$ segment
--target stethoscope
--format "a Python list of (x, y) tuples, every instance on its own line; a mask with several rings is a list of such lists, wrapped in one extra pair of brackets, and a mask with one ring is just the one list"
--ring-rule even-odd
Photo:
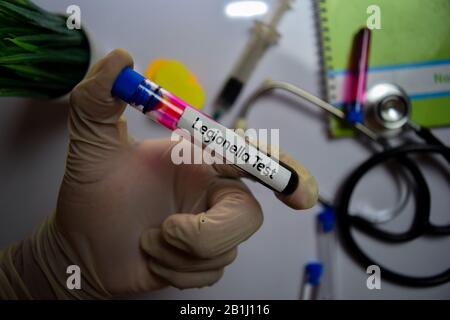
[[(363, 266), (376, 265), (380, 267), (384, 279), (403, 285), (414, 286), (433, 286), (450, 281), (450, 268), (436, 275), (421, 277), (405, 275), (392, 270), (382, 265), (363, 251), (353, 236), (352, 229), (354, 228), (378, 240), (391, 243), (398, 243), (412, 240), (423, 235), (450, 235), (450, 226), (436, 226), (430, 222), (430, 215), (431, 197), (428, 185), (420, 169), (410, 156), (416, 154), (440, 154), (450, 165), (450, 148), (445, 145), (428, 129), (420, 126), (411, 121), (411, 102), (405, 91), (397, 85), (388, 83), (380, 83), (369, 89), (365, 96), (364, 109), (367, 115), (364, 123), (349, 123), (360, 135), (364, 136), (382, 147), (382, 151), (375, 154), (355, 169), (344, 182), (339, 197), (334, 204), (320, 196), (319, 200), (321, 204), (335, 210), (341, 237), (344, 242), (344, 246)], [(402, 173), (411, 177), (412, 186), (401, 190), (399, 202), (392, 208), (384, 210), (360, 210), (352, 213), (350, 206), (352, 195), (359, 181), (374, 168), (391, 160), (397, 162), (400, 166)], [(312, 94), (292, 84), (280, 81), (266, 80), (260, 86), (244, 103), (236, 119), (235, 128), (246, 130), (246, 119), (249, 111), (254, 102), (263, 95), (276, 90), (280, 90), (288, 92), (307, 101), (346, 122), (346, 116), (344, 111), (326, 102)], [(403, 211), (411, 193), (415, 198), (415, 211), (412, 225), (407, 231), (399, 233), (381, 230), (377, 225), (391, 220)], [(390, 141), (407, 131), (414, 131), (425, 143), (411, 143), (393, 147)]]

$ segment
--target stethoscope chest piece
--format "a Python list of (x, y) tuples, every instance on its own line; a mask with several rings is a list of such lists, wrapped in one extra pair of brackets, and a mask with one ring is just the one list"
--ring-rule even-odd
[(388, 83), (382, 83), (374, 86), (366, 93), (364, 106), (366, 110), (366, 124), (376, 130), (387, 135), (397, 135), (401, 130), (409, 121), (411, 114), (411, 103), (409, 97), (403, 89), (396, 85)]

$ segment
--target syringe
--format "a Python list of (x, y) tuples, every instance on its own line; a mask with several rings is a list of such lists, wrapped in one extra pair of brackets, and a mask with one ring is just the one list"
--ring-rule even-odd
[(113, 95), (128, 103), (158, 123), (171, 130), (181, 129), (183, 133), (188, 134), (191, 142), (200, 144), (203, 148), (207, 147), (209, 152), (219, 156), (227, 163), (232, 164), (255, 178), (259, 182), (277, 192), (284, 194), (290, 194), (296, 190), (299, 178), (295, 170), (278, 160), (258, 149), (241, 136), (211, 119), (210, 117), (200, 112), (172, 94), (128, 67), (121, 71), (114, 83), (112, 90)]
[(291, 3), (295, 0), (278, 0), (278, 5), (273, 12), (270, 18), (266, 21), (256, 20), (252, 29), (252, 35), (243, 52), (233, 69), (220, 93), (216, 99), (214, 105), (214, 114), (213, 116), (216, 120), (233, 105), (257, 64), (269, 47), (276, 43), (280, 36), (276, 29), (283, 15), (291, 7)]

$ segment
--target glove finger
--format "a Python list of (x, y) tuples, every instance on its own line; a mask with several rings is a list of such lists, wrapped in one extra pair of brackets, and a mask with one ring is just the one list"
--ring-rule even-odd
[(111, 91), (114, 82), (121, 70), (128, 66), (133, 67), (133, 60), (129, 53), (122, 49), (115, 49), (103, 58), (98, 61), (90, 70), (87, 74), (84, 80), (79, 83), (73, 90), (71, 94), (70, 101), (72, 106), (83, 119), (95, 122), (97, 124), (110, 123), (118, 120), (126, 104), (120, 101), (116, 98), (112, 96)]
[[(318, 199), (318, 188), (316, 180), (304, 166), (287, 154), (281, 151), (275, 146), (262, 143), (252, 143), (264, 152), (269, 153), (275, 158), (279, 158), (280, 161), (288, 165), (296, 171), (299, 177), (299, 183), (296, 190), (291, 195), (285, 195), (275, 192), (276, 197), (290, 207), (294, 209), (307, 209), (313, 207), (316, 203)], [(220, 176), (235, 178), (249, 178), (255, 181), (254, 177), (244, 171), (233, 165), (225, 164), (215, 164), (213, 167)]]
[(149, 229), (141, 235), (141, 248), (155, 261), (163, 266), (176, 271), (187, 272), (214, 270), (220, 269), (232, 263), (235, 259), (237, 255), (237, 247), (227, 252), (212, 259), (200, 259), (193, 257), (182, 251), (172, 246), (165, 241), (161, 233), (161, 229)]
[(280, 152), (280, 160), (292, 168), (296, 171), (299, 177), (299, 183), (296, 189), (291, 195), (287, 195), (276, 193), (277, 198), (290, 207), (294, 209), (307, 209), (313, 207), (317, 203), (319, 194), (318, 186), (316, 180), (312, 174), (301, 164), (291, 157), (284, 152)]
[[(125, 119), (121, 117), (126, 104), (111, 96), (111, 90), (114, 80), (122, 69), (133, 64), (132, 59), (128, 53), (123, 50), (115, 50), (104, 58), (97, 62), (89, 72), (84, 80), (77, 85), (71, 93), (69, 117), (69, 130), (70, 142), (67, 163), (66, 177), (84, 182), (85, 177), (95, 181), (102, 172), (97, 171), (98, 164), (113, 159), (118, 150), (130, 144)], [(101, 167), (107, 169), (106, 165)]]
[(150, 260), (148, 264), (149, 268), (154, 274), (163, 279), (173, 286), (180, 289), (197, 288), (201, 288), (206, 286), (210, 286), (217, 282), (223, 275), (224, 269), (211, 270), (207, 271), (191, 272), (182, 272), (173, 270), (169, 268), (165, 267), (153, 260)]
[(214, 183), (208, 188), (207, 199), (209, 208), (206, 212), (198, 214), (175, 214), (168, 217), (164, 222), (162, 226), (163, 236), (166, 241), (172, 245), (199, 258), (210, 259), (223, 254), (231, 250), (248, 238), (260, 227), (263, 221), (263, 217), (260, 205), (253, 196), (245, 185), (240, 180), (221, 178), (216, 178)]

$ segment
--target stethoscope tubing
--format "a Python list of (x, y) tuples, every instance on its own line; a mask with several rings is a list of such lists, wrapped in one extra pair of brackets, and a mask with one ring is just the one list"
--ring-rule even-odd
[[(363, 124), (357, 123), (352, 126), (360, 133), (383, 147), (384, 151), (375, 154), (354, 170), (344, 183), (337, 207), (339, 229), (346, 248), (364, 265), (378, 265), (382, 270), (383, 277), (396, 283), (409, 286), (433, 286), (450, 281), (450, 268), (443, 272), (433, 276), (419, 277), (400, 274), (381, 265), (362, 251), (351, 233), (353, 227), (372, 237), (386, 242), (397, 243), (413, 240), (423, 235), (450, 235), (450, 226), (435, 226), (430, 221), (431, 196), (427, 182), (417, 164), (407, 156), (413, 153), (440, 153), (450, 165), (450, 150), (427, 129), (409, 122), (410, 128), (428, 144), (416, 144), (392, 148), (383, 137), (379, 135)], [(389, 232), (376, 228), (373, 223), (360, 216), (350, 214), (349, 209), (351, 196), (359, 180), (374, 167), (389, 160), (396, 160), (414, 178), (415, 214), (411, 226), (407, 231), (399, 233)], [(289, 92), (317, 106), (336, 117), (345, 121), (345, 115), (343, 111), (326, 102), (304, 90), (289, 83), (280, 81), (266, 80), (246, 101), (239, 114), (236, 123), (241, 129), (251, 105), (262, 95), (276, 89), (281, 89)], [(319, 196), (319, 200), (325, 205), (332, 207), (331, 203)]]
[[(374, 155), (362, 164), (348, 177), (344, 183), (340, 197), (339, 203), (336, 207), (340, 235), (343, 240), (345, 248), (364, 266), (377, 265), (380, 267), (382, 276), (386, 279), (398, 284), (416, 287), (425, 287), (438, 285), (450, 281), (450, 268), (438, 274), (424, 277), (412, 276), (401, 274), (390, 269), (382, 265), (363, 251), (358, 244), (352, 233), (352, 226), (375, 238), (390, 242), (402, 242), (411, 240), (423, 235), (448, 235), (450, 230), (450, 226), (435, 226), (429, 222), (431, 199), (429, 189), (425, 179), (416, 164), (409, 159), (407, 155), (415, 153), (437, 153), (450, 158), (450, 148), (444, 146), (415, 144), (390, 149)], [(393, 159), (397, 160), (402, 163), (413, 176), (415, 183), (416, 205), (416, 213), (410, 229), (405, 232), (397, 234), (379, 230), (359, 217), (349, 215), (348, 211), (350, 204), (352, 194), (357, 184), (364, 175), (376, 166)]]

